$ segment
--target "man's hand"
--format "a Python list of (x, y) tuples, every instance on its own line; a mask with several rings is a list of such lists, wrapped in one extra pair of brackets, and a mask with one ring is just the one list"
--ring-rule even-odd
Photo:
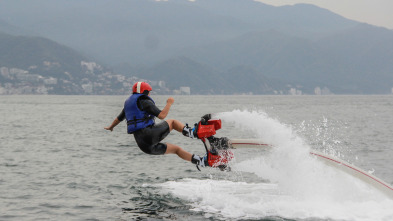
[(113, 131), (113, 128), (111, 127), (104, 127), (104, 129), (108, 130)]
[(174, 103), (174, 99), (175, 98), (171, 97), (167, 99), (167, 104), (173, 105), (172, 104)]
[(104, 127), (104, 129), (108, 130), (113, 131), (114, 127), (115, 127), (122, 121), (119, 121), (116, 117), (115, 119), (109, 127)]

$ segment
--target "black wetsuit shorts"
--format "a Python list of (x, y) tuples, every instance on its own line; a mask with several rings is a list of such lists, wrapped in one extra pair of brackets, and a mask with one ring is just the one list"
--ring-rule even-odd
[(165, 154), (167, 147), (168, 146), (164, 143), (159, 143), (169, 134), (170, 130), (168, 123), (165, 121), (153, 125), (137, 131), (133, 133), (137, 144), (142, 151), (148, 154), (157, 155), (161, 155)]

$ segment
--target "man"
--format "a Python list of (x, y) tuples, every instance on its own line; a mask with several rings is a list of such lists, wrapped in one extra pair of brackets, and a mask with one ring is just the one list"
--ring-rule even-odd
[(176, 145), (169, 143), (159, 143), (174, 129), (179, 132), (183, 133), (183, 135), (194, 139), (194, 130), (186, 126), (178, 120), (173, 119), (169, 119), (156, 124), (155, 121), (155, 117), (164, 120), (168, 114), (171, 106), (175, 100), (171, 97), (167, 99), (166, 105), (161, 111), (155, 104), (155, 103), (150, 96), (151, 86), (145, 82), (138, 82), (133, 85), (133, 93), (125, 102), (123, 110), (120, 114), (112, 123), (109, 127), (105, 127), (106, 130), (112, 131), (119, 123), (125, 119), (127, 120), (127, 130), (129, 134), (133, 134), (137, 144), (142, 151), (148, 154), (158, 155), (169, 154), (177, 154), (180, 158), (202, 167), (208, 166), (207, 160), (197, 155), (194, 155), (188, 152)]

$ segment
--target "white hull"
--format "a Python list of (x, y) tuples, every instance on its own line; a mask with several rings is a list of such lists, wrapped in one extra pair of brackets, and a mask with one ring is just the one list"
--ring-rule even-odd
[[(324, 162), (325, 164), (345, 172), (369, 184), (382, 192), (386, 195), (393, 199), (393, 187), (387, 183), (367, 172), (353, 165), (342, 160), (326, 154), (314, 150), (310, 150), (310, 154), (314, 156), (318, 159)], [(271, 146), (258, 139), (230, 139), (229, 142), (232, 148), (271, 148)]]
[(230, 143), (232, 148), (236, 149), (237, 148), (250, 148), (254, 147), (265, 148), (271, 147), (271, 146), (263, 142), (262, 140), (258, 139), (230, 139), (229, 142)]

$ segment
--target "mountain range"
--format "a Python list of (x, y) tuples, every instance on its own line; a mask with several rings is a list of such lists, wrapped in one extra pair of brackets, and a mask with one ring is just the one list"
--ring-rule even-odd
[[(15, 67), (25, 70), (32, 69), (31, 73), (38, 73), (48, 77), (59, 77), (65, 74), (63, 73), (68, 71), (68, 72), (73, 73), (73, 77), (79, 80), (84, 77), (80, 75), (83, 71), (81, 65), (81, 61), (87, 61), (88, 59), (76, 51), (66, 46), (57, 43), (51, 40), (41, 37), (15, 36), (3, 33), (0, 33), (0, 49), (2, 53), (0, 53), (0, 66)], [(49, 63), (57, 63), (50, 68), (49, 68)]]
[[(393, 31), (353, 21), (324, 9), (312, 5), (302, 4), (291, 6), (275, 7), (251, 0), (198, 0), (194, 1), (178, 0), (161, 1), (139, 0), (83, 0), (54, 1), (48, 0), (25, 1), (21, 0), (5, 0), (0, 2), (0, 31), (16, 36), (40, 36), (70, 47), (72, 51), (82, 52), (78, 56), (87, 57), (109, 67), (120, 74), (156, 81), (163, 80), (171, 89), (189, 85), (194, 93), (218, 93), (222, 94), (241, 93), (267, 94), (285, 91), (293, 87), (311, 95), (316, 87), (328, 87), (333, 93), (358, 94), (390, 93), (393, 86)], [(13, 53), (0, 57), (1, 66), (16, 56), (20, 60), (33, 58), (17, 56)], [(32, 48), (33, 53), (38, 49)]]

